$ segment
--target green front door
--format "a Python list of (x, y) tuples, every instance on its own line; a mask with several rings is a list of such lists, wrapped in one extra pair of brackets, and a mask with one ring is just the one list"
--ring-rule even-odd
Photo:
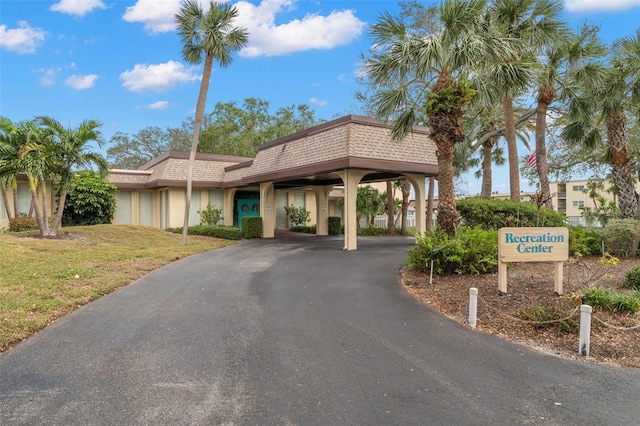
[(238, 215), (238, 227), (242, 230), (242, 218), (249, 216), (260, 216), (260, 206), (259, 199), (237, 199), (236, 203)]

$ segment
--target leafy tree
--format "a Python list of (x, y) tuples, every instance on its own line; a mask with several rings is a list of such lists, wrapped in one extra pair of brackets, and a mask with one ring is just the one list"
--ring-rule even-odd
[(258, 146), (262, 144), (307, 128), (317, 124), (313, 111), (306, 105), (283, 107), (277, 110), (275, 114), (269, 113), (270, 105), (268, 101), (256, 98), (246, 98), (240, 108), (235, 102), (216, 103), (213, 112), (207, 115), (206, 123), (202, 130), (199, 151), (219, 154), (252, 157), (256, 155)]
[(181, 244), (185, 246), (187, 238), (189, 214), (192, 191), (193, 168), (198, 145), (199, 137), (214, 60), (222, 67), (227, 67), (232, 61), (232, 53), (246, 46), (248, 42), (248, 35), (243, 28), (233, 27), (233, 22), (238, 14), (237, 9), (229, 3), (218, 4), (213, 1), (209, 3), (209, 9), (205, 12), (196, 0), (185, 0), (175, 18), (179, 34), (183, 45), (182, 51), (183, 59), (192, 64), (200, 64), (204, 61), (204, 68), (196, 108), (192, 143), (188, 165), (187, 176), (187, 188), (184, 220)]
[(105, 176), (90, 170), (85, 170), (74, 173), (69, 193), (64, 207), (63, 226), (91, 225), (111, 223), (115, 212), (117, 187), (106, 180)]
[(167, 128), (165, 131), (158, 127), (148, 127), (141, 130), (134, 135), (130, 136), (122, 132), (116, 132), (109, 141), (111, 145), (107, 150), (107, 158), (111, 168), (126, 169), (136, 169), (170, 149), (186, 150), (189, 146), (187, 142), (176, 137), (178, 129)]

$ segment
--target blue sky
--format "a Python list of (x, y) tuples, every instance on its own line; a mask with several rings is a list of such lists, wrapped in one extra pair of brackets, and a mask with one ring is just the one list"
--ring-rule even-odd
[[(97, 119), (103, 123), (102, 131), (106, 141), (117, 131), (133, 134), (148, 126), (177, 127), (193, 113), (199, 87), (200, 67), (194, 67), (182, 61), (180, 41), (172, 20), (181, 0), (110, 1), (106, 0), (0, 0), (0, 114), (14, 121), (29, 119), (37, 115), (49, 115), (64, 123), (75, 127), (85, 118)], [(356, 76), (360, 69), (359, 55), (369, 48), (368, 28), (384, 10), (393, 13), (399, 9), (396, 1), (328, 1), (265, 0), (234, 2), (240, 13), (237, 24), (249, 30), (250, 43), (226, 69), (214, 68), (207, 103), (208, 112), (216, 102), (242, 101), (249, 96), (268, 100), (273, 109), (307, 103), (316, 111), (316, 118), (330, 119), (357, 112), (354, 94), (357, 89)], [(577, 26), (586, 20), (601, 26), (601, 37), (608, 42), (633, 33), (640, 25), (640, 0), (567, 0), (564, 14), (570, 25)], [(494, 190), (505, 192), (504, 181), (497, 177)], [(479, 184), (470, 179), (469, 193), (479, 192)]]

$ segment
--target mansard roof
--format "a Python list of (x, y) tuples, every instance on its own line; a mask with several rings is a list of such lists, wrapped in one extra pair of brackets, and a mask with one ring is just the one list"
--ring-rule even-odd
[[(193, 187), (216, 188), (253, 186), (261, 182), (272, 181), (278, 186), (334, 185), (343, 183), (335, 172), (349, 168), (370, 170), (363, 182), (397, 178), (404, 173), (419, 173), (428, 176), (437, 176), (437, 162), (435, 145), (429, 136), (429, 130), (424, 127), (416, 127), (403, 140), (397, 141), (391, 138), (391, 124), (371, 118), (351, 115), (336, 119), (261, 145), (255, 158), (197, 153), (193, 171)], [(189, 152), (171, 150), (145, 164), (138, 170), (110, 170), (110, 181), (120, 188), (152, 189), (162, 187), (186, 187)]]

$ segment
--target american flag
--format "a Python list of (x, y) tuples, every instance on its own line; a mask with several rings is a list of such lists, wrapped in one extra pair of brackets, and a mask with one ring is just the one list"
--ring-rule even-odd
[(537, 163), (536, 152), (534, 152), (528, 157), (527, 162), (535, 171), (537, 168)]

